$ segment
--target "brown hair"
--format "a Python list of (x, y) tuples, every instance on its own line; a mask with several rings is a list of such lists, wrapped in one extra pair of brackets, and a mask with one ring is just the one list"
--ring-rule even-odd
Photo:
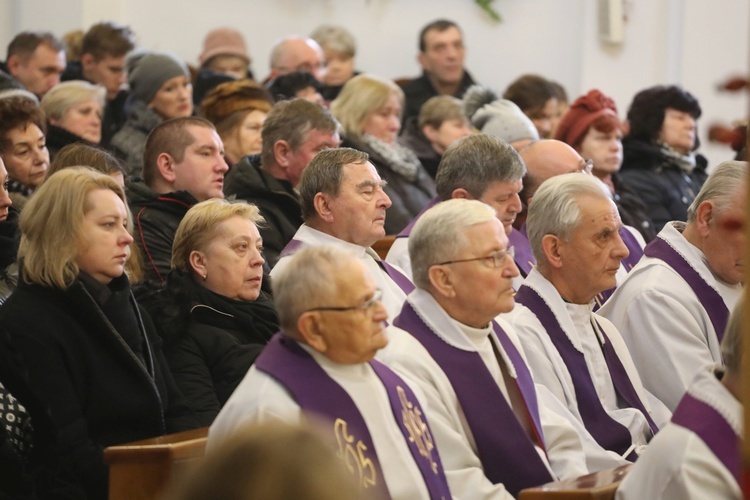
[(120, 57), (125, 55), (132, 51), (135, 46), (135, 38), (132, 30), (128, 27), (112, 22), (104, 22), (92, 25), (82, 39), (81, 54), (91, 54), (97, 61), (107, 56)]
[(7, 138), (7, 134), (12, 130), (20, 127), (25, 130), (30, 124), (35, 124), (42, 132), (46, 134), (46, 122), (44, 114), (37, 103), (27, 97), (21, 96), (0, 99), (0, 154), (5, 153), (7, 148), (11, 146), (11, 141)]
[(64, 43), (57, 38), (50, 32), (44, 32), (24, 31), (15, 36), (8, 46), (7, 51), (7, 56), (6, 60), (13, 56), (18, 56), (25, 64), (40, 44), (45, 44), (57, 52), (64, 51), (65, 47)]

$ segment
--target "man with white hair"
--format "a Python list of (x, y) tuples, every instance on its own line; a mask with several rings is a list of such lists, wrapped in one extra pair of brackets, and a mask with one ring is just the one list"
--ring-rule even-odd
[(399, 376), (372, 357), (389, 342), (385, 332), (387, 313), (380, 299), (381, 293), (358, 257), (340, 248), (319, 246), (301, 249), (275, 277), (273, 284), (274, 297), (282, 331), (274, 336), (225, 405), (209, 430), (209, 445), (231, 437), (231, 432), (251, 421), (281, 420), (296, 424), (305, 420), (320, 421), (321, 428), (337, 438), (339, 456), (364, 490), (374, 491), (375, 497), (410, 500), (415, 498), (450, 499), (451, 495), (426, 415), (413, 391)]
[(537, 263), (518, 291), (516, 301), (525, 306), (515, 308), (508, 318), (517, 330), (536, 381), (544, 385), (576, 415), (601, 446), (632, 461), (671, 415), (664, 405), (644, 388), (623, 340), (615, 327), (605, 319), (592, 312), (595, 296), (615, 285), (615, 276), (628, 251), (619, 234), (621, 223), (616, 206), (610, 198), (606, 186), (591, 176), (564, 174), (545, 181), (537, 191), (531, 204), (527, 222), (529, 238)]
[[(436, 179), (436, 190), (439, 197), (429, 204), (422, 213), (439, 202), (451, 199), (474, 199), (484, 202), (496, 210), (497, 216), (507, 235), (513, 230), (513, 221), (522, 208), (519, 193), (522, 188), (522, 178), (527, 170), (517, 152), (508, 144), (489, 135), (475, 134), (460, 139), (448, 147), (441, 160)], [(397, 236), (385, 260), (402, 269), (411, 277), (411, 264), (408, 250), (410, 234), (421, 213)]]
[(566, 419), (550, 410), (549, 402), (555, 399), (538, 393), (515, 334), (506, 322), (494, 319), (499, 313), (511, 310), (514, 305), (512, 280), (517, 274), (504, 228), (491, 207), (474, 200), (456, 199), (443, 202), (426, 212), (415, 225), (409, 244), (416, 288), (412, 293), (389, 333), (390, 345), (378, 357), (419, 386), (428, 398), (433, 435), (440, 448), (451, 490), (459, 498), (486, 499), (512, 498), (523, 488), (539, 485), (557, 478), (567, 478), (585, 474), (587, 470), (580, 437)]
[(671, 422), (660, 431), (617, 490), (617, 500), (672, 499), (700, 500), (710, 498), (739, 499), (743, 496), (740, 488), (741, 462), (740, 449), (742, 437), (743, 409), (740, 394), (742, 371), (742, 318), (744, 314), (742, 302), (738, 302), (731, 315), (721, 345), (721, 350), (725, 365), (724, 373), (713, 365), (700, 370), (676, 408)]
[(383, 302), (390, 316), (394, 317), (399, 312), (408, 292), (413, 289), (413, 284), (401, 270), (381, 260), (371, 246), (386, 234), (384, 227), (387, 208), (391, 205), (390, 199), (383, 189), (385, 185), (366, 153), (348, 148), (333, 148), (318, 153), (302, 173), (298, 186), (301, 200), (303, 224), (281, 253), (281, 257), (271, 273), (272, 278), (286, 266), (292, 254), (304, 246), (330, 245), (345, 248), (355, 253), (368, 270), (383, 294)]
[(743, 287), (745, 240), (744, 232), (747, 162), (725, 162), (716, 167), (689, 208), (687, 222), (670, 222), (646, 248), (644, 257), (601, 310), (601, 314), (611, 321), (622, 334), (646, 387), (671, 409), (675, 408), (696, 373), (704, 366), (722, 363), (720, 343), (729, 312), (739, 300)]

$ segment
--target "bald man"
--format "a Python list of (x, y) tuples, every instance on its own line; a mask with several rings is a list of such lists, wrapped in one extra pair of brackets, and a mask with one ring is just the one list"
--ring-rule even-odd
[(320, 71), (323, 66), (323, 52), (320, 46), (313, 39), (297, 36), (296, 35), (283, 38), (274, 45), (271, 52), (270, 61), (270, 73), (266, 80), (267, 83), (279, 76), (294, 72), (307, 72), (312, 74), (316, 79), (320, 79)]

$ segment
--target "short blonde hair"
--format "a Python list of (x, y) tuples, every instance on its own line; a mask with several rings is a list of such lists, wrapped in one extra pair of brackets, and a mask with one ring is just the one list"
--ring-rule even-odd
[(46, 116), (48, 121), (53, 120), (61, 120), (64, 115), (74, 106), (81, 104), (90, 100), (97, 100), (103, 109), (105, 101), (106, 90), (101, 86), (92, 84), (82, 80), (73, 80), (60, 83), (47, 92), (42, 99), (40, 105)]
[(82, 227), (85, 214), (92, 208), (87, 198), (92, 191), (103, 189), (113, 191), (127, 206), (124, 191), (111, 177), (86, 167), (72, 167), (60, 171), (45, 181), (28, 203), (22, 213), (20, 219), (21, 240), (18, 254), (19, 260), (23, 260), (22, 277), (25, 281), (30, 283), (64, 290), (74, 282), (80, 272), (75, 260), (79, 243), (83, 240)]
[(342, 125), (346, 134), (358, 138), (362, 136), (364, 123), (368, 116), (384, 107), (392, 95), (397, 95), (403, 112), (404, 94), (400, 87), (392, 81), (381, 77), (369, 74), (361, 74), (349, 80), (344, 86), (340, 94), (330, 105), (330, 110)]
[(210, 199), (199, 203), (190, 208), (181, 221), (176, 232), (172, 248), (172, 268), (188, 273), (191, 269), (190, 262), (190, 253), (195, 250), (203, 250), (217, 234), (219, 224), (234, 216), (240, 216), (260, 226), (265, 220), (256, 206), (240, 200)]

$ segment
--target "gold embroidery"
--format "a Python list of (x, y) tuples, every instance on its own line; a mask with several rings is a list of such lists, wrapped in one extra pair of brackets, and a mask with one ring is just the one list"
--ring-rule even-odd
[(334, 430), (338, 445), (338, 456), (344, 463), (349, 472), (354, 475), (358, 476), (360, 484), (364, 489), (376, 485), (377, 481), (376, 471), (371, 459), (366, 457), (367, 447), (361, 440), (357, 440), (355, 445), (355, 437), (347, 433), (347, 422), (339, 418), (334, 422)]
[(433, 473), (438, 474), (438, 465), (433, 459), (434, 442), (428, 427), (422, 418), (422, 412), (412, 402), (408, 401), (405, 391), (401, 386), (397, 386), (397, 392), (402, 405), (402, 415), (403, 423), (409, 433), (409, 441), (415, 443), (421, 455), (429, 460)]

